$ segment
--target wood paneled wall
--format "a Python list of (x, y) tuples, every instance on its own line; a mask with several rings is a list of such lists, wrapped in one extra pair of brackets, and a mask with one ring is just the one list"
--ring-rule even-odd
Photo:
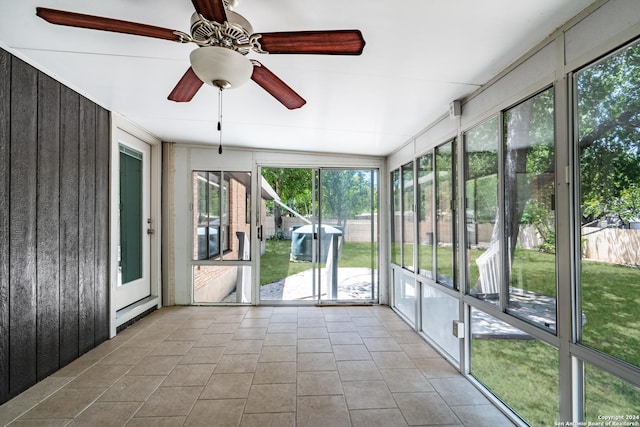
[(109, 223), (109, 156), (110, 134), (109, 112), (0, 48), (0, 405), (107, 339), (109, 335), (108, 291)]

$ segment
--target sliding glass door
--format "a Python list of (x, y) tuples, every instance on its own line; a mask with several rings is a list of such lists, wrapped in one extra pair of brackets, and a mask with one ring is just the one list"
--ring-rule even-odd
[(260, 206), (261, 252), (260, 267), (260, 299), (263, 303), (282, 301), (301, 303), (360, 301), (376, 301), (378, 297), (377, 280), (377, 241), (378, 171), (373, 169), (330, 169), (262, 168), (263, 188)]

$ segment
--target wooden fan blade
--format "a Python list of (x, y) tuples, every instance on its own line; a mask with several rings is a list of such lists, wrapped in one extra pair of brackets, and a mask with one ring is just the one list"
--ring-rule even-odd
[(196, 94), (203, 84), (202, 80), (199, 79), (191, 67), (189, 68), (172, 91), (168, 97), (168, 99), (176, 102), (189, 102)]
[(307, 102), (285, 83), (269, 70), (257, 61), (254, 61), (254, 67), (251, 79), (264, 89), (290, 110), (302, 107)]
[(127, 21), (72, 12), (39, 7), (36, 7), (36, 15), (53, 24), (107, 31), (144, 36), (155, 38), (177, 41), (181, 41), (181, 37), (177, 35), (175, 31), (170, 29), (144, 24)]
[(227, 21), (226, 11), (224, 7), (223, 0), (192, 0), (193, 5), (197, 13), (201, 14), (203, 16), (208, 20), (217, 22), (221, 24)]
[(333, 31), (302, 31), (261, 33), (258, 42), (263, 50), (271, 54), (318, 54), (341, 55), (361, 55), (365, 44), (362, 34), (359, 30), (335, 30)]

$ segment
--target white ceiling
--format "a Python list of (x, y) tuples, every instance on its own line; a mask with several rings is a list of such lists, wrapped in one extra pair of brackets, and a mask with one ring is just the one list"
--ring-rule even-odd
[[(289, 111), (252, 81), (223, 93), (223, 145), (366, 155), (387, 155), (430, 123), (447, 112), (449, 102), (468, 95), (592, 2), (588, 0), (408, 0), (399, 2), (376, 0), (242, 0), (235, 10), (251, 22), (255, 32), (360, 28), (366, 41), (362, 56), (261, 55), (250, 53), (306, 99), (308, 103), (299, 110)], [(144, 23), (188, 32), (193, 6), (189, 0), (113, 0), (105, 1), (67, 0), (0, 0), (0, 46), (6, 48), (106, 108), (120, 114), (166, 142), (218, 144), (217, 119), (217, 89), (205, 85), (190, 103), (174, 103), (166, 97), (189, 66), (188, 54), (196, 45), (50, 24), (35, 16), (36, 5)]]

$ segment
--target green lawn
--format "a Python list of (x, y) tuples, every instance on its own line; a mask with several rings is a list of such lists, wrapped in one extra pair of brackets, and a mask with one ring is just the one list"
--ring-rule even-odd
[[(494, 339), (473, 339), (471, 352), (472, 374), (534, 426), (554, 425), (557, 420), (558, 355), (556, 350), (538, 341)], [(582, 309), (586, 317), (586, 322), (583, 327), (583, 344), (615, 356), (640, 367), (640, 291), (640, 268), (586, 261), (582, 265)], [(585, 370), (585, 397), (586, 421), (598, 421), (597, 416), (604, 414), (640, 414), (640, 390), (589, 365)], [(555, 297), (555, 256), (535, 251), (516, 251), (513, 269), (512, 285)]]
[[(311, 262), (297, 261), (290, 261), (291, 241), (285, 240), (268, 240), (266, 246), (265, 254), (260, 258), (260, 284), (263, 285), (275, 282), (279, 280), (295, 274), (312, 268)], [(375, 245), (369, 243), (357, 242), (344, 242), (341, 255), (339, 262), (339, 267), (359, 267), (372, 268), (372, 249), (375, 249)], [(318, 264), (318, 267), (324, 267), (324, 264)]]

